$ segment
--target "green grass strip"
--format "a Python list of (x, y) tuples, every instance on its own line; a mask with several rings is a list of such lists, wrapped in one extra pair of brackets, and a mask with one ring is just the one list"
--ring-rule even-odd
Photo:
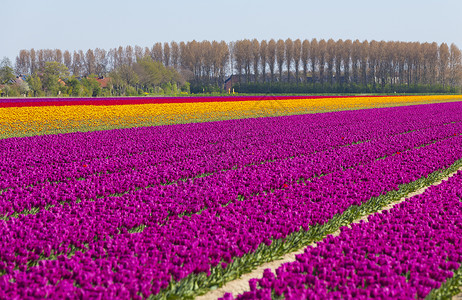
[[(382, 210), (385, 206), (398, 201), (402, 198), (424, 187), (427, 187), (447, 177), (452, 173), (462, 167), (462, 159), (459, 159), (447, 169), (443, 170), (439, 170), (408, 184), (400, 185), (397, 191), (393, 190), (384, 195), (377, 197), (373, 197), (368, 201), (360, 206), (353, 205), (341, 214), (337, 214), (325, 224), (312, 226), (308, 231), (302, 229), (289, 235), (283, 239), (273, 240), (271, 245), (260, 244), (256, 251), (246, 254), (241, 257), (234, 257), (232, 262), (224, 269), (219, 265), (212, 267), (210, 277), (205, 273), (191, 274), (179, 281), (172, 280), (167, 288), (163, 290), (157, 295), (151, 295), (148, 299), (192, 299), (196, 296), (205, 294), (209, 291), (220, 287), (230, 281), (240, 278), (242, 274), (248, 273), (264, 263), (270, 262), (280, 258), (284, 255), (300, 249), (314, 242), (320, 241), (328, 235), (337, 231), (340, 227), (349, 225), (354, 221), (362, 217)], [(448, 287), (449, 292), (444, 289), (439, 294), (447, 293), (457, 290), (454, 287), (462, 283), (461, 278), (462, 271), (459, 271), (459, 277), (454, 276), (454, 283)], [(448, 299), (443, 297), (434, 299)]]

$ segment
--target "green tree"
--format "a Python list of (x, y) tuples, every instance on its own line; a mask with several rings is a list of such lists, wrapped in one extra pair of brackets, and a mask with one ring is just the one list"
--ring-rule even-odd
[(14, 72), (11, 61), (6, 57), (4, 57), (0, 63), (0, 83), (4, 84), (9, 82), (10, 80), (14, 80), (16, 77), (14, 73)]
[(43, 95), (43, 88), (41, 80), (39, 76), (35, 74), (33, 75), (28, 77), (27, 79), (27, 83), (28, 83), (31, 90), (32, 90), (33, 94), (34, 97)]
[(88, 92), (88, 96), (95, 97), (100, 96), (102, 91), (101, 88), (100, 84), (96, 79), (96, 75), (93, 74), (81, 80), (81, 84)]
[(181, 91), (188, 94), (190, 93), (190, 84), (189, 82), (185, 82), (185, 84), (181, 87)]
[(68, 88), (68, 93), (69, 95), (77, 97), (82, 96), (83, 92), (83, 89), (79, 80), (74, 76), (70, 77), (67, 82)]
[(44, 67), (42, 81), (43, 79), (43, 87), (47, 93), (47, 94), (52, 95), (57, 95), (64, 82), (63, 80), (69, 78), (69, 70), (64, 64), (52, 61), (54, 62), (46, 62)]
[[(167, 89), (168, 93), (173, 93), (172, 85), (178, 84), (182, 85), (184, 84), (184, 80), (180, 74), (172, 67), (167, 68), (161, 63), (153, 60), (149, 57), (144, 57), (132, 66), (134, 74), (131, 74), (139, 80), (135, 83), (135, 81), (129, 82), (126, 79), (125, 81), (128, 85), (139, 85), (139, 87), (145, 91), (149, 91), (154, 90), (159, 87), (164, 87), (170, 85)], [(120, 76), (123, 80), (124, 76)]]
[(140, 80), (138, 74), (134, 70), (134, 66), (138, 63), (136, 63), (131, 66), (127, 65), (123, 65), (112, 71), (109, 75), (111, 79), (111, 83), (117, 95), (124, 95), (128, 94), (132, 95), (134, 93), (132, 89), (136, 91), (135, 86), (138, 87)]
[(30, 88), (27, 82), (25, 81), (20, 81), (18, 85), (17, 84), (19, 91), (20, 95), (22, 95), (27, 96), (30, 90)]

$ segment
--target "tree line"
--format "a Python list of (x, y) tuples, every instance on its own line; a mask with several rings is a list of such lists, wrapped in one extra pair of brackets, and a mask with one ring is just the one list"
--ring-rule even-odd
[[(235, 75), (234, 84), (238, 87), (256, 92), (268, 91), (268, 87), (277, 87), (287, 92), (294, 90), (303, 91), (303, 86), (311, 86), (322, 92), (336, 86), (348, 91), (347, 87), (368, 87), (373, 90), (395, 91), (406, 87), (424, 86), (429, 92), (433, 89), (454, 90), (460, 87), (462, 75), (461, 50), (454, 44), (388, 41), (377, 41), (306, 39), (253, 40), (245, 39), (232, 42), (202, 41), (155, 43), (152, 47), (130, 46), (113, 48), (108, 50), (98, 48), (94, 49), (71, 51), (57, 49), (21, 50), (16, 58), (14, 68), (17, 74), (35, 74), (44, 69), (47, 62), (56, 62), (65, 66), (71, 75), (78, 77), (93, 74), (97, 76), (107, 76), (111, 73), (115, 77), (119, 78), (119, 86), (125, 86), (125, 90), (130, 86), (140, 91), (156, 85), (147, 83), (146, 78), (141, 80), (143, 67), (139, 67), (148, 61), (160, 64), (169, 70), (177, 72), (173, 77), (180, 82), (190, 82), (194, 91), (201, 91), (213, 89), (222, 90), (224, 81), (231, 75)], [(133, 79), (129, 74), (136, 74), (138, 79)]]
[(134, 96), (152, 94), (172, 95), (189, 94), (189, 85), (175, 69), (167, 68), (161, 63), (154, 61), (146, 56), (130, 65), (125, 64), (100, 75), (93, 73), (83, 74), (71, 74), (69, 68), (64, 64), (53, 60), (44, 62), (42, 66), (32, 74), (15, 75), (11, 62), (5, 57), (0, 63), (0, 95), (12, 97), (23, 96), (74, 96), (78, 97), (115, 96)]
[(388, 86), (392, 87), (413, 86), (423, 85), (433, 87), (437, 86), (455, 88), (460, 86), (462, 73), (461, 58), (461, 51), (454, 43), (449, 46), (445, 43), (439, 45), (436, 43), (368, 41), (334, 40), (301, 40), (282, 39), (269, 41), (245, 40), (238, 41), (232, 44), (233, 64), (239, 78), (238, 83), (268, 83), (278, 82), (277, 87), (290, 86), (306, 83), (312, 84), (322, 91), (335, 86), (368, 86), (384, 88)]

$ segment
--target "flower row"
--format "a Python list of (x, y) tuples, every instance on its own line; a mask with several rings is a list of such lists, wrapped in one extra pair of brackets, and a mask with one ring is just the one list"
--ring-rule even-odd
[[(280, 100), (301, 99), (311, 99), (336, 98), (365, 97), (363, 96), (276, 96), (225, 96), (203, 97), (193, 96), (195, 97), (145, 97), (141, 98), (133, 97), (116, 97), (112, 98), (108, 97), (102, 98), (37, 98), (23, 99), (0, 99), (0, 107), (9, 107), (54, 106), (83, 105), (129, 105), (155, 103), (159, 104), (168, 103), (185, 103), (208, 102), (250, 101)], [(384, 97), (382, 96), (374, 96), (377, 97)]]
[[(303, 254), (297, 255), (296, 262), (283, 264), (273, 274), (268, 268), (261, 279), (252, 279), (249, 283), (251, 291), (242, 294), (236, 299), (272, 299), (272, 295), (282, 296), (286, 299), (358, 299), (383, 298), (406, 299), (425, 298), (431, 290), (439, 288), (443, 282), (452, 277), (455, 270), (461, 267), (462, 261), (462, 171), (459, 171), (455, 176), (437, 186), (431, 187), (422, 195), (415, 196), (387, 211), (369, 216), (367, 222), (362, 221), (358, 224), (353, 224), (350, 228), (344, 227), (338, 237), (330, 236), (315, 246), (308, 246)], [(225, 299), (232, 298), (228, 294)]]
[(260, 98), (235, 101), (233, 97), (226, 97), (229, 101), (218, 101), (214, 98), (209, 102), (196, 102), (174, 103), (157, 103), (118, 105), (114, 102), (109, 105), (87, 105), (91, 100), (84, 101), (79, 105), (71, 105), (57, 106), (56, 104), (65, 102), (55, 101), (46, 106), (24, 107), (0, 107), (0, 138), (17, 137), (85, 131), (91, 131), (159, 125), (212, 121), (273, 116), (291, 115), (331, 111), (348, 110), (418, 104), (447, 102), (460, 100), (460, 96), (453, 96), (443, 95), (443, 96), (343, 97), (333, 97), (314, 99), (307, 97), (291, 97), (287, 98), (269, 97), (262, 101)]

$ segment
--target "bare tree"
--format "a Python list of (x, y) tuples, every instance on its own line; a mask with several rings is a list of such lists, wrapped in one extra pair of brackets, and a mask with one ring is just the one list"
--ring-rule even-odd
[(185, 51), (186, 56), (185, 56), (188, 68), (192, 71), (197, 81), (201, 81), (202, 71), (202, 65), (201, 44), (194, 40), (192, 41), (187, 43), (186, 52)]
[(447, 72), (449, 61), (450, 54), (448, 45), (446, 43), (442, 43), (439, 48), (439, 83), (443, 85), (443, 87), (445, 87), (447, 80)]
[(302, 44), (301, 55), (301, 61), (303, 69), (303, 77), (304, 75), (303, 81), (306, 82), (308, 75), (308, 65), (310, 57), (310, 48), (311, 46), (309, 40), (305, 39)]
[(213, 83), (218, 85), (220, 80), (220, 76), (221, 56), (221, 49), (219, 41), (213, 40), (211, 46), (212, 64), (212, 68), (211, 75)]
[(63, 63), (63, 55), (61, 50), (60, 49), (56, 49), (55, 48), (54, 53), (53, 61), (57, 62), (61, 64)]
[(262, 40), (260, 43), (260, 54), (259, 52), (260, 58), (260, 62), (262, 73), (262, 78), (264, 84), (266, 81), (266, 70), (268, 51), (268, 44), (266, 40)]
[(213, 60), (212, 44), (208, 41), (202, 41), (199, 46), (198, 53), (199, 58), (200, 56), (199, 64), (201, 71), (201, 77), (204, 78), (207, 83), (211, 83), (210, 82), (212, 78)]
[(316, 66), (318, 65), (319, 57), (319, 44), (316, 39), (312, 39), (311, 43), (310, 44), (310, 49), (309, 51), (310, 55), (310, 59), (312, 71), (311, 72), (313, 81), (314, 83), (318, 77), (319, 79), (319, 75), (316, 74)]
[(319, 76), (321, 84), (324, 84), (325, 78), (325, 70), (326, 60), (327, 44), (325, 40), (323, 39), (322, 38), (319, 42), (318, 46), (319, 60), (318, 62), (319, 66)]
[(297, 85), (299, 84), (299, 73), (301, 58), (301, 54), (302, 44), (300, 39), (298, 39), (294, 41), (293, 48), (293, 57), (295, 72), (295, 77)]
[(72, 72), (74, 76), (80, 76), (81, 74), (81, 70), (82, 66), (80, 50), (79, 52), (74, 51), (73, 53), (72, 68)]
[(327, 70), (327, 76), (328, 80), (331, 85), (333, 84), (333, 77), (335, 64), (336, 50), (336, 45), (334, 40), (333, 39), (329, 39), (326, 44), (326, 50)]
[(71, 53), (67, 50), (65, 50), (63, 54), (63, 58), (64, 64), (68, 69), (69, 70), (73, 69), (72, 68), (72, 58)]
[(125, 60), (124, 56), (125, 58), (124, 50), (122, 46), (119, 46), (116, 51), (115, 54), (115, 63), (114, 68), (118, 68), (127, 63), (123, 60)]
[(352, 41), (348, 39), (346, 40), (345, 40), (342, 46), (342, 52), (341, 50), (344, 70), (344, 82), (348, 84), (350, 83), (350, 67), (351, 61), (352, 45)]
[(43, 52), (43, 58), (44, 62), (53, 62), (55, 58), (55, 51), (51, 49), (44, 49)]
[[(95, 58), (95, 73), (99, 76), (103, 76), (107, 73), (108, 69), (108, 60), (107, 55), (108, 57), (106, 50), (98, 48), (96, 48), (94, 52)], [(138, 50), (141, 48), (140, 46)]]
[(450, 46), (449, 67), (449, 83), (452, 88), (454, 88), (459, 85), (461, 84), (462, 70), (462, 56), (461, 51), (453, 42)]
[(144, 53), (143, 58), (150, 57), (151, 57), (151, 51), (149, 47), (145, 47), (144, 49)]
[(368, 71), (369, 48), (369, 44), (366, 40), (361, 43), (360, 52), (360, 64), (361, 78), (361, 82), (364, 86), (368, 84), (368, 79), (367, 75)]
[(421, 82), (422, 64), (424, 58), (422, 54), (421, 48), (421, 43), (417, 42), (414, 42), (412, 48), (412, 62), (413, 78), (413, 82), (414, 84), (418, 84)]
[(353, 81), (355, 84), (359, 84), (360, 80), (360, 68), (361, 48), (361, 43), (358, 39), (353, 42), (352, 49), (352, 55), (351, 53), (352, 65)]
[(151, 56), (154, 61), (162, 62), (163, 60), (163, 52), (162, 45), (159, 41), (158, 43), (155, 43), (153, 47), (151, 52)]
[(129, 65), (127, 66), (132, 66), (133, 62), (135, 61), (134, 56), (134, 51), (132, 47), (130, 46), (126, 46), (125, 51), (125, 59), (124, 57), (125, 64)]
[(236, 41), (234, 44), (233, 54), (234, 56), (234, 65), (236, 70), (238, 74), (238, 77), (239, 83), (242, 83), (242, 75), (245, 63), (245, 49), (243, 43), (243, 41)]
[(294, 46), (293, 42), (289, 37), (285, 42), (285, 59), (287, 67), (287, 74), (288, 72), (287, 79), (290, 84), (290, 79), (291, 69), (294, 57)]
[(429, 67), (430, 79), (429, 83), (431, 84), (435, 84), (437, 80), (438, 70), (438, 45), (436, 42), (432, 42), (429, 48), (429, 53), (427, 54), (429, 62)]
[(388, 76), (389, 72), (389, 65), (391, 65), (391, 56), (389, 55), (390, 51), (388, 46), (389, 44), (384, 41), (380, 41), (379, 44), (379, 48), (377, 58), (378, 56), (377, 69), (377, 76), (380, 82), (382, 89), (384, 88), (387, 83)]
[(343, 58), (343, 43), (344, 43), (342, 39), (340, 39), (336, 42), (335, 43), (335, 48), (334, 46), (335, 52), (334, 50), (335, 62), (335, 75), (336, 83), (339, 84), (342, 82), (341, 79), (341, 74)]
[(180, 56), (180, 49), (178, 43), (174, 41), (172, 41), (171, 44), (171, 58), (172, 64), (174, 68), (178, 69)]
[(225, 41), (221, 41), (219, 44), (219, 52), (218, 59), (216, 62), (217, 65), (219, 65), (219, 80), (220, 82), (224, 82), (224, 80), (228, 64), (229, 56), (230, 55), (229, 51), (228, 46)]
[(379, 52), (380, 50), (378, 42), (374, 40), (372, 40), (369, 45), (369, 49), (368, 72), (369, 73), (368, 77), (371, 81), (371, 83), (375, 86), (376, 85), (377, 67), (379, 59)]
[(276, 47), (276, 60), (278, 65), (279, 75), (279, 81), (281, 82), (283, 81), (282, 76), (283, 72), (283, 68), (282, 70), (285, 60), (285, 44), (283, 40), (281, 39), (280, 38), (277, 42)]
[(234, 74), (234, 66), (235, 68), (234, 60), (235, 54), (234, 56), (235, 42), (229, 42), (227, 45), (229, 53), (229, 64), (231, 72), (231, 76), (235, 75)]
[(108, 52), (107, 53), (107, 70), (110, 71), (110, 72), (115, 70), (115, 61), (117, 49), (115, 48), (110, 48)]
[(30, 52), (27, 50), (20, 50), (19, 55), (16, 57), (15, 70), (17, 74), (26, 74), (29, 72), (30, 68), (30, 63), (31, 65), (30, 58)]
[(246, 77), (246, 82), (249, 83), (251, 79), (251, 66), (253, 61), (252, 56), (252, 44), (250, 40), (246, 39), (244, 39), (241, 43), (244, 59), (244, 69)]
[(276, 45), (277, 45), (274, 39), (271, 39), (268, 43), (267, 53), (268, 65), (270, 70), (271, 78), (271, 82), (274, 82), (275, 60), (276, 62)]
[(37, 68), (37, 61), (36, 52), (33, 47), (30, 51), (30, 74), (34, 74), (36, 72)]
[(84, 74), (88, 76), (88, 75), (93, 74), (96, 72), (96, 61), (94, 53), (92, 49), (88, 49), (86, 53), (85, 52), (84, 67)]
[(45, 62), (44, 51), (41, 49), (37, 51), (37, 68), (39, 71), (43, 71), (45, 64)]
[(251, 48), (252, 54), (254, 79), (254, 82), (258, 82), (259, 73), (260, 57), (260, 44), (258, 40), (253, 38)]
[(144, 51), (142, 47), (138, 45), (135, 45), (134, 51), (135, 55), (136, 62), (137, 62), (144, 57)]
[(163, 52), (164, 59), (163, 60), (165, 66), (170, 66), (170, 64), (171, 56), (169, 43), (165, 42), (167, 43), (164, 43)]
[(179, 45), (180, 51), (180, 58), (179, 65), (184, 69), (188, 68), (189, 61), (188, 63), (187, 59), (188, 61), (188, 48), (186, 43), (182, 41)]

